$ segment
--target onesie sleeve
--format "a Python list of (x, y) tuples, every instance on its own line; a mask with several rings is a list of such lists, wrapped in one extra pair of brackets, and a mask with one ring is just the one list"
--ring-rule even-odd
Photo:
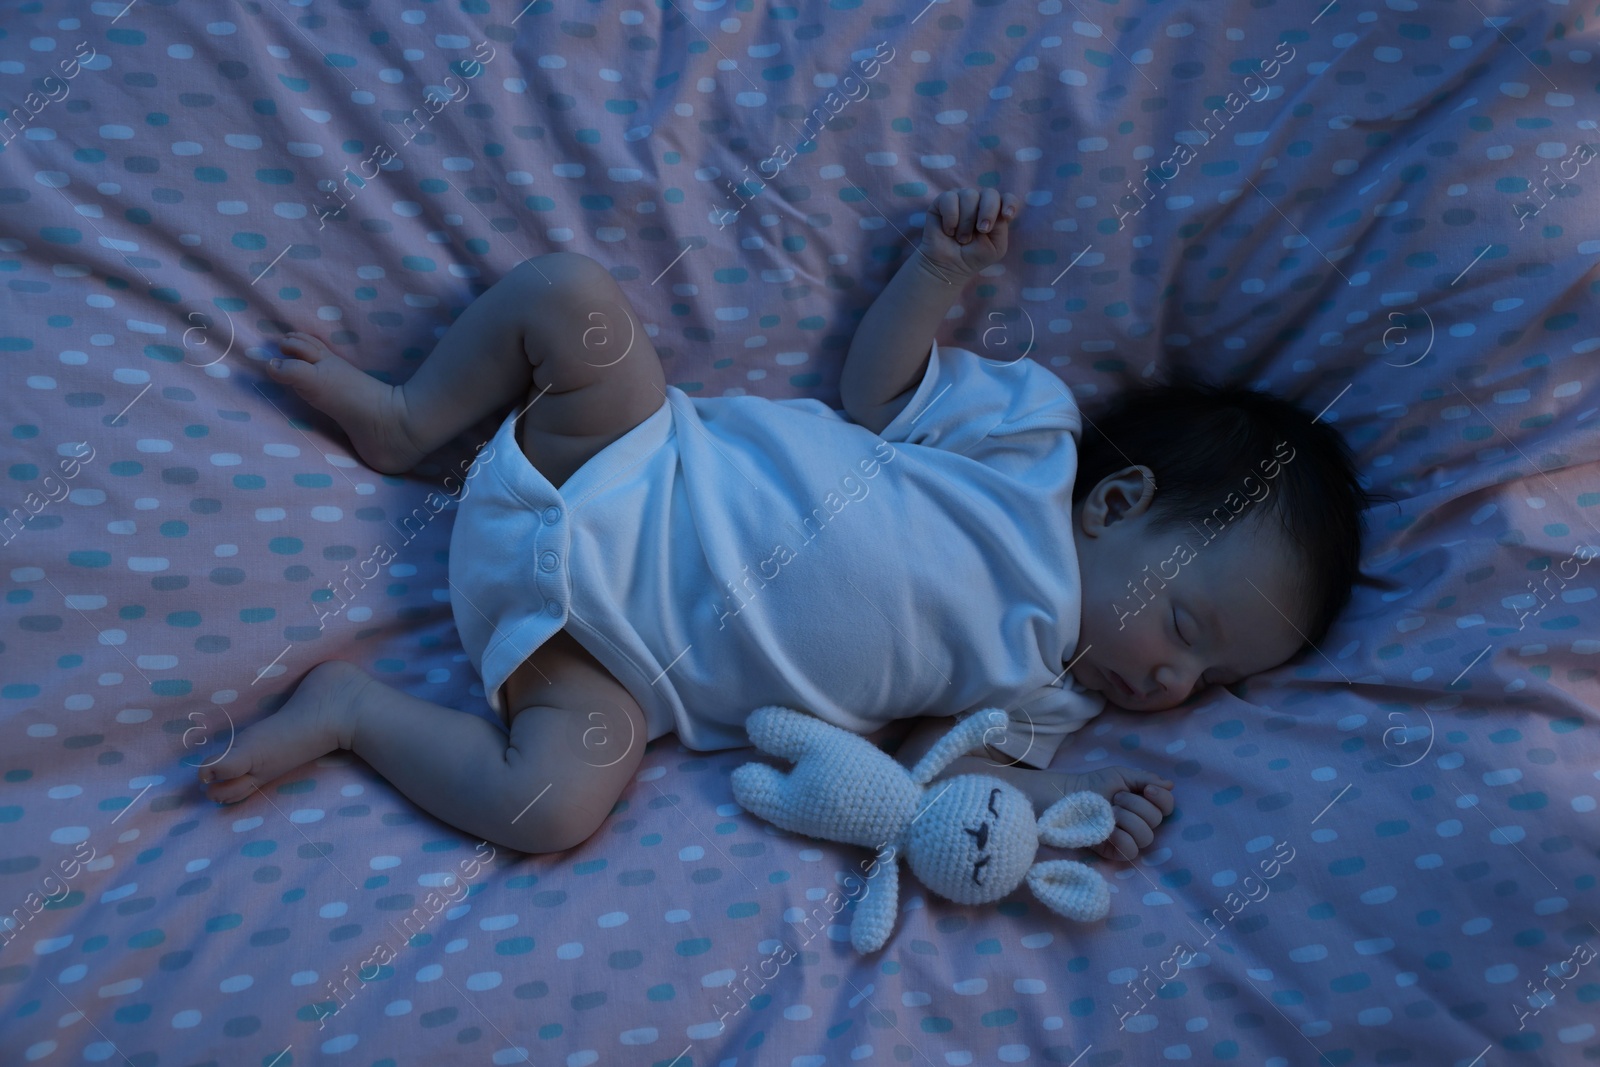
[(954, 452), (990, 465), (1006, 466), (1033, 463), (1061, 447), (1061, 430), (1069, 431), (1074, 446), (1081, 435), (1081, 415), (1072, 393), (1062, 379), (1026, 356), (1009, 361), (990, 359), (960, 347), (940, 346), (935, 340), (923, 378), (903, 410), (879, 433), (887, 441), (924, 445)]
[(1062, 676), (1037, 691), (1014, 708), (1007, 711), (1008, 720), (1003, 731), (992, 731), (984, 737), (984, 743), (991, 749), (1004, 754), (1010, 761), (1037, 769), (1048, 768), (1066, 736), (1076, 731), (1103, 709), (1106, 702), (1104, 696), (1077, 685), (1070, 675), (1064, 672)]

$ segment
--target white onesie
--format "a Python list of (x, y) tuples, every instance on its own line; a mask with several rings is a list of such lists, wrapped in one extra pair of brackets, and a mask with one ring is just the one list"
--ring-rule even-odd
[(1071, 499), (1082, 420), (1070, 391), (1056, 376), (1026, 357), (1009, 363), (934, 344), (926, 373), (903, 411), (878, 435), (814, 399), (694, 398), (669, 385), (663, 406), (576, 471), (559, 492), (529, 463), (518, 444), (514, 411), (502, 424), (487, 455), (469, 472), (452, 535), (449, 563), (453, 616), (492, 707), (502, 712), (500, 686), (518, 664), (562, 626), (630, 691), (646, 715), (650, 740), (674, 730), (690, 750), (746, 747), (745, 718), (763, 704), (791, 706), (863, 735), (908, 715), (949, 716), (992, 705), (1006, 710), (1012, 725), (986, 742), (1027, 766), (1047, 767), (1064, 737), (1103, 709), (1104, 696), (1081, 688), (1065, 671), (1079, 638), (1081, 582), (1071, 523)]

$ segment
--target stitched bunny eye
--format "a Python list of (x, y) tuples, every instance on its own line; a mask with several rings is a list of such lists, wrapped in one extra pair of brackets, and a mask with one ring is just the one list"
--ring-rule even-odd
[(982, 881), (978, 876), (980, 869), (989, 863), (989, 857), (986, 856), (978, 860), (973, 867), (972, 879), (976, 884), (983, 885)]
[(1001, 790), (997, 788), (991, 791), (988, 803), (988, 810), (998, 817), (999, 813), (994, 806), (995, 798), (1000, 795)]

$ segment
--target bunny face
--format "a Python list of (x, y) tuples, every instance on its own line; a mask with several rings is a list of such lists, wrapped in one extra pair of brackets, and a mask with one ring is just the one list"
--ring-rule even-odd
[(770, 704), (751, 712), (746, 728), (758, 748), (796, 763), (787, 775), (764, 763), (750, 762), (733, 770), (729, 784), (740, 806), (781, 827), (814, 837), (878, 847), (895, 841), (899, 845), (871, 874), (871, 891), (859, 899), (851, 926), (851, 944), (860, 952), (878, 951), (891, 936), (899, 910), (899, 852), (926, 887), (953, 903), (986, 904), (1008, 895), (1026, 879), (1033, 896), (1057, 913), (1081, 921), (1097, 921), (1109, 910), (1109, 888), (1093, 868), (1069, 859), (1032, 863), (1040, 842), (1059, 848), (1088, 846), (1107, 839), (1115, 825), (1109, 801), (1088, 790), (1064, 796), (1035, 820), (1032, 804), (1020, 790), (1001, 779), (980, 775), (960, 775), (934, 783), (934, 777), (1004, 721), (1004, 712), (993, 707), (968, 716), (938, 741), (909, 772), (863, 737), (793, 709)]
[(953, 902), (965, 904), (985, 903), (1005, 897), (1023, 881), (1037, 851), (1038, 829), (1031, 801), (1019, 790), (998, 778), (976, 775), (961, 775), (932, 784), (925, 790), (922, 810), (905, 831), (905, 859), (922, 883)]

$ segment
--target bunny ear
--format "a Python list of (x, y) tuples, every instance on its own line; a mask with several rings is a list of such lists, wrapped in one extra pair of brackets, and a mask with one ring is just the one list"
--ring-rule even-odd
[(1040, 841), (1056, 847), (1084, 847), (1102, 842), (1114, 832), (1115, 826), (1111, 805), (1104, 797), (1090, 791), (1081, 791), (1069, 795), (1052, 805), (1038, 820)]
[(851, 944), (861, 953), (873, 952), (883, 947), (892, 933), (898, 913), (898, 884), (899, 860), (896, 854), (878, 863), (876, 872), (867, 883), (868, 891), (857, 903), (850, 931)]
[(936, 775), (957, 758), (983, 743), (985, 737), (993, 730), (1002, 730), (1008, 720), (1006, 714), (997, 707), (977, 711), (957, 724), (927, 752), (911, 771), (912, 779), (920, 785), (927, 786)]
[(1109, 910), (1110, 896), (1108, 887), (1102, 876), (1084, 864), (1067, 859), (1037, 863), (1027, 873), (1027, 882), (1035, 897), (1058, 914), (1081, 921), (1094, 921), (1104, 917)]

